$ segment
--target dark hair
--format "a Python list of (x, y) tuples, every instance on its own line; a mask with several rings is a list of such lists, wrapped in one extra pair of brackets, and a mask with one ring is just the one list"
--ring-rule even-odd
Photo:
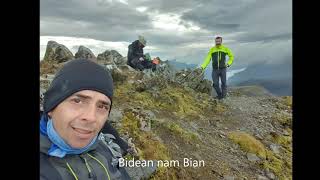
[(222, 41), (222, 37), (219, 36), (214, 39), (221, 39)]

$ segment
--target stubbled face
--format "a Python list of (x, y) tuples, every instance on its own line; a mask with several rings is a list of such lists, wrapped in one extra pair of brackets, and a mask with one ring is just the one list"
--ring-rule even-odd
[(216, 40), (215, 38), (215, 42), (216, 46), (220, 46), (222, 43), (222, 39), (221, 38), (217, 38)]
[(100, 131), (107, 120), (111, 103), (110, 99), (102, 93), (90, 90), (83, 90), (75, 93), (66, 99), (61, 103), (54, 109), (47, 114), (52, 118), (54, 128), (64, 141), (74, 148), (82, 148), (88, 145), (92, 140)]

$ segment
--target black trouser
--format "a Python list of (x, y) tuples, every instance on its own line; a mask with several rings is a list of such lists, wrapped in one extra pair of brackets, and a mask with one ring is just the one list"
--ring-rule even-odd
[(131, 67), (134, 67), (132, 68), (137, 69), (141, 71), (145, 68), (144, 67), (138, 57), (133, 59), (132, 58), (130, 65), (131, 63)]
[(150, 61), (145, 60), (141, 62), (145, 69), (150, 69), (154, 70), (154, 69), (156, 66), (156, 64), (155, 64)]
[[(223, 98), (225, 97), (227, 92), (226, 77), (226, 69), (228, 68), (221, 68), (217, 69), (213, 69), (212, 73), (213, 87), (215, 90), (219, 98)], [(220, 81), (218, 80), (221, 80), (221, 90), (220, 87)]]
[(156, 65), (150, 61), (145, 60), (141, 61), (140, 62), (139, 58), (135, 58), (131, 60), (131, 66), (135, 69), (139, 69), (141, 71), (145, 69), (154, 69)]

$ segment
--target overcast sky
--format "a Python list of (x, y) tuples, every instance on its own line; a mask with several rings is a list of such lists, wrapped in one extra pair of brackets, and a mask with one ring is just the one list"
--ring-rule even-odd
[[(145, 50), (153, 56), (159, 56), (163, 59), (176, 59), (182, 62), (201, 64), (208, 51), (214, 44), (214, 35), (218, 34), (223, 37), (223, 43), (232, 50), (235, 56), (234, 67), (239, 68), (255, 62), (264, 61), (275, 63), (286, 61), (291, 62), (292, 58), (292, 0), (191, 0), (89, 0), (40, 0), (40, 25), (41, 45), (45, 45), (47, 40), (58, 38), (57, 43), (66, 43), (65, 39), (80, 38), (84, 41), (74, 41), (71, 49), (76, 47), (78, 42), (92, 47), (94, 53), (101, 53), (106, 48), (115, 49), (125, 56), (127, 52), (127, 45), (136, 39), (139, 34), (144, 35), (148, 41)], [(86, 44), (86, 41), (94, 44)], [(101, 46), (97, 50), (97, 44)]]

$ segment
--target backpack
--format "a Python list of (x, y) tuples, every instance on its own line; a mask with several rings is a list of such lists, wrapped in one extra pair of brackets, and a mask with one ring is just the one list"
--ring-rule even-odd
[(99, 134), (98, 139), (102, 141), (105, 146), (111, 151), (112, 155), (112, 165), (114, 165), (114, 166), (118, 165), (120, 157), (121, 158), (123, 158), (122, 153), (122, 151), (119, 145), (114, 142), (113, 142), (116, 138), (111, 134), (106, 134), (100, 133), (100, 136)]

